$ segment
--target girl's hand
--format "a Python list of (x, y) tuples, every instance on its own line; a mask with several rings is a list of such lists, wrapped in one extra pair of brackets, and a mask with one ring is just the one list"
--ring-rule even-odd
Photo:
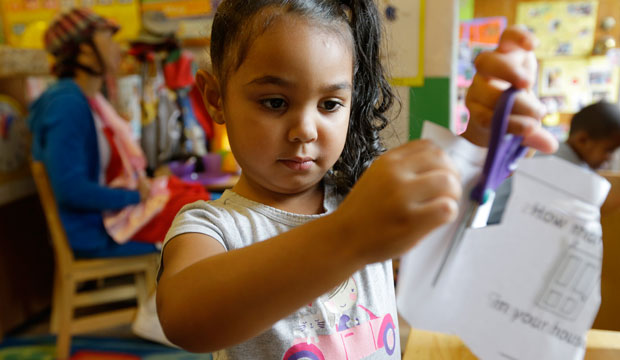
[(427, 139), (410, 142), (387, 152), (378, 158), (366, 171), (334, 214), (343, 226), (342, 237), (348, 241), (347, 247), (356, 252), (364, 263), (371, 263), (397, 257), (412, 247), (427, 234), (436, 228), (455, 219), (458, 213), (458, 203), (462, 191), (458, 172), (447, 155), (436, 145)]
[(537, 64), (534, 51), (536, 39), (532, 34), (523, 28), (514, 26), (509, 28), (503, 33), (496, 50), (491, 52), (483, 52), (475, 60), (476, 73), (466, 98), (466, 105), (470, 112), (470, 118), (468, 126), (463, 136), (476, 145), (487, 146), (493, 112), (496, 104), (502, 92), (512, 85), (523, 90), (517, 97), (509, 119), (508, 132), (525, 137), (523, 144), (546, 153), (554, 152), (558, 145), (554, 137), (541, 127), (540, 121), (546, 113), (546, 108), (534, 95), (531, 89), (535, 82)]

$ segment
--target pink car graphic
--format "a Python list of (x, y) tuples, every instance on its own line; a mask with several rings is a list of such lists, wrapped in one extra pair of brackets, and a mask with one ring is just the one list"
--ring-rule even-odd
[(384, 348), (388, 355), (392, 355), (396, 347), (396, 335), (395, 326), (392, 318), (389, 313), (381, 318), (377, 317), (369, 310), (360, 305), (359, 306), (369, 314), (370, 320), (355, 327), (342, 329), (338, 326), (338, 332), (330, 335), (318, 335), (318, 341), (313, 342), (311, 338), (296, 339), (294, 345), (288, 349), (282, 360), (316, 360), (335, 359), (358, 360), (375, 353), (379, 349)]

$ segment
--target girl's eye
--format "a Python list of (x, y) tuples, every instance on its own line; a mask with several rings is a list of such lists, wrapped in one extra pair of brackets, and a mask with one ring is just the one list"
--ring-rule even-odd
[(336, 111), (338, 108), (343, 106), (343, 104), (341, 102), (333, 100), (327, 100), (326, 102), (325, 100), (321, 106), (321, 107), (330, 112)]
[(265, 106), (270, 109), (277, 110), (282, 109), (286, 104), (285, 100), (278, 98), (271, 98), (269, 99), (261, 100), (261, 103)]

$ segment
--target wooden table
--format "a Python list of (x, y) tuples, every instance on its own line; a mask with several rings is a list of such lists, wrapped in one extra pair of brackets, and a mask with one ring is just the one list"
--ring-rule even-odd
[[(232, 188), (238, 181), (240, 176), (235, 174), (233, 174), (224, 181), (220, 183), (216, 183), (207, 185), (205, 185), (205, 190), (212, 192), (223, 192), (224, 190)], [(164, 176), (171, 175), (172, 173), (167, 165), (162, 165), (155, 171), (154, 176)]]
[(239, 175), (230, 175), (232, 176), (225, 181), (220, 183), (210, 184), (205, 186), (206, 189), (211, 192), (223, 192), (224, 190), (232, 188), (237, 182), (239, 179)]
[[(477, 359), (457, 336), (433, 332), (411, 329), (405, 350), (403, 360), (473, 360)], [(585, 360), (607, 360), (620, 359), (620, 332), (597, 330), (592, 330), (588, 333)]]

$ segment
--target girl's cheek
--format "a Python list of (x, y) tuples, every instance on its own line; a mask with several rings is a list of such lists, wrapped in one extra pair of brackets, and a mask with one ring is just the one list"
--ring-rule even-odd
[(349, 295), (351, 300), (355, 301), (357, 298), (357, 294), (353, 293), (352, 293)]

